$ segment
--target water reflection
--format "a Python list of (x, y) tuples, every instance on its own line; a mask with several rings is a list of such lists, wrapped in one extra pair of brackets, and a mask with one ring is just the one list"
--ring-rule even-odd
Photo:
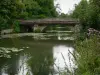
[[(56, 27), (52, 26), (55, 27), (52, 30), (52, 27), (46, 32), (48, 33), (26, 33), (12, 34), (2, 35), (2, 38), (6, 38), (1, 40), (0, 41), (0, 75), (62, 75), (71, 75), (67, 73), (70, 72), (74, 72), (74, 68), (76, 67), (74, 61), (74, 59), (72, 55), (74, 53), (74, 49), (72, 45), (72, 42), (68, 40), (74, 40), (75, 38), (73, 36), (74, 32), (70, 31), (73, 29), (65, 26), (63, 27), (54, 26)], [(6, 57), (5, 55), (6, 53)], [(7, 39), (8, 38), (10, 39)], [(67, 40), (69, 41), (66, 41)], [(63, 73), (65, 74), (62, 74)]]
[(3, 62), (1, 70), (1, 75), (13, 75), (17, 74), (18, 70), (18, 64), (19, 56), (14, 56), (16, 55), (13, 56), (12, 54), (12, 58), (9, 59), (5, 58), (6, 61), (1, 61)]
[(19, 67), (18, 70), (18, 75), (33, 75), (30, 68), (27, 63), (27, 61), (28, 61), (30, 57), (26, 54), (22, 54), (20, 57), (19, 61), (17, 62), (19, 62), (18, 67)]
[[(27, 62), (30, 67), (33, 74), (34, 75), (42, 75), (40, 74), (44, 75), (48, 75), (52, 73), (52, 70), (53, 66), (52, 68), (53, 64), (53, 57), (52, 53), (53, 55), (51, 48), (50, 49), (51, 45), (50, 47), (49, 44), (46, 45), (42, 43), (42, 46), (41, 43), (39, 43), (38, 45), (39, 47), (34, 47), (34, 49), (32, 49), (30, 55), (31, 57)], [(40, 47), (39, 44), (41, 45)]]
[[(17, 39), (17, 43), (19, 44), (16, 44), (16, 48), (20, 50), (20, 49), (23, 50), (16, 55), (14, 53), (11, 55), (12, 57), (8, 59), (9, 58), (1, 57), (0, 60), (0, 66), (1, 72), (0, 72), (1, 74), (0, 75), (59, 75), (59, 72), (64, 72), (64, 70), (67, 74), (68, 70), (71, 71), (73, 71), (73, 68), (75, 68), (75, 63), (73, 62), (74, 60), (73, 56), (70, 54), (74, 52), (74, 47), (73, 49), (71, 41), (70, 43), (66, 41), (41, 41), (43, 42), (39, 41), (35, 41), (31, 38), (32, 39), (28, 38), (23, 38), (25, 39)], [(6, 48), (8, 40), (2, 42), (7, 42), (2, 44), (5, 45), (5, 49)], [(12, 43), (11, 40), (8, 42)], [(8, 46), (12, 46), (14, 45), (10, 45)], [(14, 49), (13, 47), (12, 49)], [(21, 48), (18, 48), (19, 47)]]
[(60, 71), (61, 72), (67, 71), (65, 72), (71, 71), (69, 72), (74, 72), (74, 68), (77, 66), (75, 64), (73, 55), (72, 55), (74, 51), (74, 49), (75, 48), (64, 45), (57, 45), (59, 46), (54, 46), (53, 49), (53, 55), (55, 59), (55, 60), (54, 64), (55, 62), (54, 67), (57, 73), (58, 72)]

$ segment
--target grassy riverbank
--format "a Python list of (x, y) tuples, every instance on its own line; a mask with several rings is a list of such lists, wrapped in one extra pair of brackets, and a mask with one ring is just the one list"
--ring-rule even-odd
[(93, 37), (89, 39), (85, 39), (84, 41), (77, 41), (75, 46), (76, 48), (77, 53), (78, 51), (78, 55), (76, 56), (77, 60), (77, 63), (78, 67), (75, 71), (75, 75), (100, 75), (100, 39), (96, 37)]

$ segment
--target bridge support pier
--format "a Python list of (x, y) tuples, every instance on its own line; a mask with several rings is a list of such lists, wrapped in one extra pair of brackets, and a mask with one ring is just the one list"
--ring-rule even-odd
[(41, 32), (42, 34), (43, 30), (48, 26), (44, 25), (40, 26), (41, 25), (36, 24), (35, 23), (33, 27), (35, 33), (36, 32)]

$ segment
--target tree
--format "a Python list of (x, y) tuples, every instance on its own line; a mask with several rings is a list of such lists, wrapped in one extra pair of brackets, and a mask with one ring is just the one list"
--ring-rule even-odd
[(89, 8), (89, 17), (90, 15), (89, 21), (90, 27), (97, 29), (100, 29), (100, 1), (98, 0), (90, 0), (89, 3), (90, 3), (89, 6), (90, 10)]
[(87, 13), (88, 15), (87, 7), (88, 9), (88, 4), (87, 0), (81, 0), (81, 2), (77, 5), (75, 5), (75, 9), (72, 14), (73, 19), (74, 18), (78, 18), (80, 21), (80, 22), (82, 25), (83, 30), (86, 28), (87, 24), (87, 18), (88, 20), (87, 16), (88, 17)]
[(76, 4), (75, 9), (72, 14), (72, 17), (77, 18), (79, 19), (81, 24), (82, 24), (82, 29), (85, 30), (87, 30), (85, 29), (91, 27), (96, 29), (100, 29), (100, 1), (98, 0), (90, 0), (89, 2), (86, 0), (81, 0), (81, 1), (77, 6)]
[(56, 17), (57, 15), (56, 9), (54, 5), (54, 1), (52, 0), (1, 0), (0, 3), (0, 20), (1, 18), (0, 23), (0, 29), (11, 27), (11, 26), (16, 19), (32, 19), (36, 18), (34, 19), (39, 18), (52, 17)]

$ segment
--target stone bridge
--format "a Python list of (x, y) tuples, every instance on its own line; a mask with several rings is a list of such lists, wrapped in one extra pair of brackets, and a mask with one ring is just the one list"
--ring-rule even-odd
[(41, 30), (42, 31), (45, 27), (53, 25), (52, 26), (59, 24), (60, 25), (74, 26), (79, 24), (79, 21), (75, 19), (63, 19), (55, 18), (51, 18), (49, 19), (41, 19), (27, 20), (19, 20), (21, 32), (32, 32), (37, 28), (39, 27)]

